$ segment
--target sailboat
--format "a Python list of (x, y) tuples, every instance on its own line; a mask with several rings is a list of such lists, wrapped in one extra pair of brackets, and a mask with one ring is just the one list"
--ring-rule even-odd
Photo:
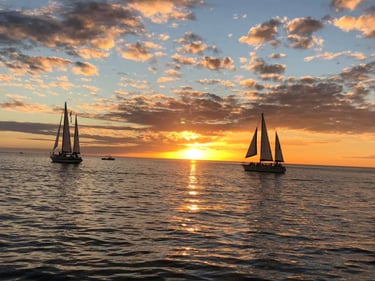
[[(242, 165), (245, 171), (265, 172), (274, 173), (285, 173), (286, 169), (281, 163), (284, 162), (280, 142), (276, 131), (275, 136), (275, 160), (273, 160), (270, 144), (267, 131), (266, 124), (263, 112), (261, 118), (261, 128), (260, 157), (260, 161), (258, 162), (243, 163)], [(254, 134), (247, 152), (245, 158), (247, 158), (258, 154), (257, 147), (257, 136), (258, 128), (256, 127)], [(266, 163), (262, 161), (267, 161)]]
[[(80, 153), (79, 134), (78, 130), (77, 115), (75, 117), (75, 124), (74, 135), (73, 148), (72, 150), (70, 135), (69, 118), (68, 116), (67, 103), (65, 102), (64, 112), (62, 117), (60, 118), (60, 122), (55, 142), (52, 150), (50, 154), (50, 159), (51, 157), (52, 162), (60, 163), (75, 164), (79, 164), (82, 160)], [(62, 121), (63, 119), (62, 136), (62, 142), (61, 151), (55, 152), (58, 147), (62, 122)]]

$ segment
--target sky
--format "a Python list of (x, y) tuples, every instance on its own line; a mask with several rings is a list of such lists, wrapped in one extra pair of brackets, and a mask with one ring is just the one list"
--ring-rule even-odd
[(274, 145), (274, 133), (278, 132), (286, 163), (375, 167), (375, 2), (368, 0), (233, 0), (126, 0), (38, 1), (0, 0), (0, 150), (31, 150), (50, 151), (53, 145), (65, 100), (72, 112), (78, 115), (82, 154), (172, 158), (243, 161), (255, 127), (259, 126), (261, 113), (265, 114), (271, 145)]

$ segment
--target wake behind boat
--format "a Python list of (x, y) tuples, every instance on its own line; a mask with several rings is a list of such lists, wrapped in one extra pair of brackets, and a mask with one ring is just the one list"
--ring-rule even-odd
[[(280, 164), (284, 161), (283, 156), (279, 139), (277, 133), (275, 135), (275, 162), (273, 159), (272, 155), (265, 121), (263, 112), (261, 116), (262, 121), (261, 128), (260, 157), (260, 161), (258, 162), (243, 163), (242, 165), (245, 171), (263, 172), (274, 173), (285, 173), (286, 168)], [(257, 155), (258, 154), (257, 147), (257, 126), (255, 131), (246, 155), (245, 158)], [(263, 161), (267, 161), (266, 163)]]
[[(74, 133), (73, 150), (71, 146), (70, 131), (69, 120), (67, 106), (66, 101), (63, 114), (63, 118), (61, 117), (59, 126), (54, 146), (50, 155), (52, 162), (58, 163), (75, 164), (79, 164), (82, 160), (80, 153), (79, 135), (78, 131), (77, 114), (75, 117), (75, 126)], [(62, 145), (61, 150), (57, 154), (55, 150), (58, 146), (61, 128), (62, 118), (63, 120), (63, 126)]]

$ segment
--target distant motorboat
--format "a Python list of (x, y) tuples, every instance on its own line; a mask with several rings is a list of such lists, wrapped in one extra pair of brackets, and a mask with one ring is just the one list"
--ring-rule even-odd
[[(83, 161), (80, 155), (80, 149), (78, 128), (77, 115), (75, 117), (75, 125), (74, 134), (73, 149), (72, 149), (70, 137), (69, 116), (68, 117), (67, 103), (65, 102), (64, 112), (62, 117), (60, 118), (60, 122), (56, 138), (55, 143), (51, 152), (50, 155), (52, 162), (57, 163), (74, 164), (78, 164)], [(62, 122), (63, 118), (63, 126), (62, 143), (61, 150), (58, 152), (55, 151), (58, 146), (59, 141)]]
[[(286, 169), (281, 163), (284, 162), (283, 156), (279, 139), (277, 133), (275, 135), (275, 162), (272, 156), (266, 125), (263, 112), (261, 118), (261, 126), (260, 157), (260, 161), (258, 162), (243, 163), (242, 165), (245, 171), (257, 172), (280, 173), (285, 173)], [(258, 154), (257, 147), (257, 126), (255, 131), (246, 155), (245, 158), (257, 155)], [(265, 162), (262, 161), (269, 161)]]
[(105, 156), (107, 157), (102, 157), (101, 160), (115, 160), (115, 158), (111, 156)]

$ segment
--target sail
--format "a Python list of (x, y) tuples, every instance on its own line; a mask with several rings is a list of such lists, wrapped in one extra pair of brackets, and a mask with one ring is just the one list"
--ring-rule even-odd
[(65, 101), (64, 116), (63, 130), (62, 145), (62, 153), (70, 153), (72, 152), (71, 147), (70, 135), (69, 120), (68, 116), (67, 105)]
[(252, 139), (249, 147), (245, 157), (246, 158), (253, 156), (257, 154), (257, 128), (256, 128)]
[(56, 138), (52, 151), (54, 152), (57, 147), (58, 147), (59, 139), (61, 128), (62, 120), (62, 116), (61, 116), (59, 125), (57, 134)]
[(275, 161), (278, 162), (284, 162), (283, 156), (280, 143), (277, 133), (276, 132), (275, 143)]
[(261, 141), (261, 146), (260, 161), (273, 161), (270, 145), (268, 137), (268, 135), (263, 113), (262, 114), (262, 122)]
[(77, 114), (75, 117), (75, 125), (74, 136), (73, 153), (76, 154), (80, 154), (79, 136), (78, 131)]

